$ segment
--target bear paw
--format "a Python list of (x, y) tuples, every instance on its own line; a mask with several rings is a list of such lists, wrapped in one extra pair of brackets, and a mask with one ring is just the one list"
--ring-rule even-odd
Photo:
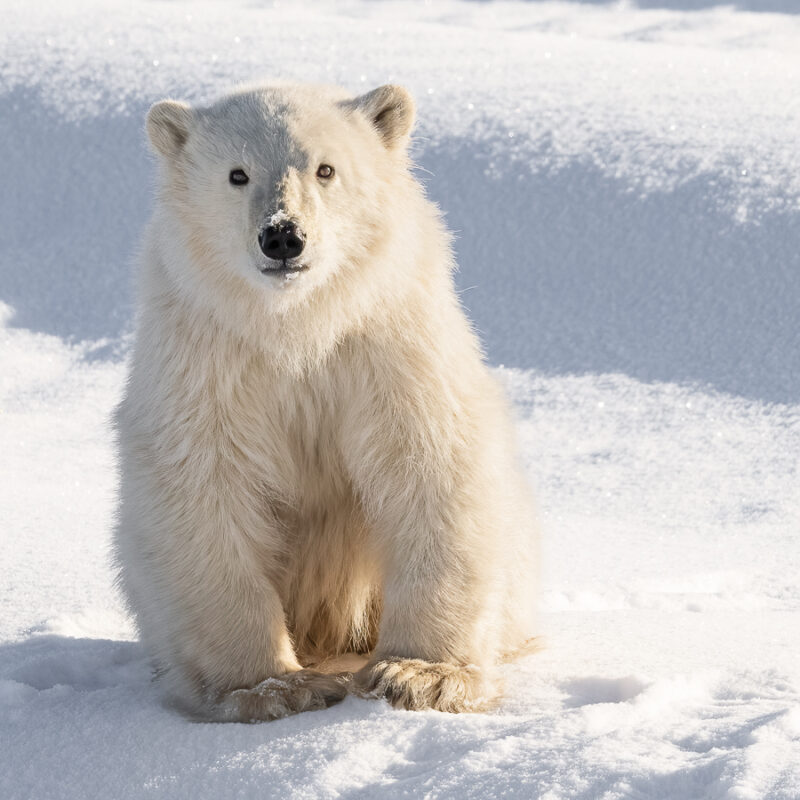
[(490, 704), (495, 694), (483, 671), (475, 665), (460, 665), (394, 657), (379, 660), (367, 665), (355, 677), (357, 686), (363, 696), (386, 698), (394, 707), (410, 710), (431, 709), (450, 713), (485, 710)]
[(251, 688), (234, 690), (227, 693), (217, 707), (216, 718), (225, 721), (252, 722), (275, 720), (305, 711), (320, 710), (339, 702), (347, 695), (350, 676), (324, 674), (305, 669), (284, 675), (268, 678)]

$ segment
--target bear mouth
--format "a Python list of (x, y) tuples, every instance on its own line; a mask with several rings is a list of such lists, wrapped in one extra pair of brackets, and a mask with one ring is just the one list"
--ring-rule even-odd
[(294, 275), (306, 271), (309, 267), (305, 264), (299, 263), (288, 259), (284, 259), (259, 268), (261, 273), (265, 275), (270, 275), (285, 276)]

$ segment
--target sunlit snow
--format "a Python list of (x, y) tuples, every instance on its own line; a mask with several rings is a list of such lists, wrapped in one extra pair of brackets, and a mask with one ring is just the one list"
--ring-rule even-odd
[[(0, 714), (0, 798), (218, 798), (309, 797), (797, 799), (800, 795), (800, 280), (800, 5), (789, 0), (646, 0), (623, 2), (351, 2), (337, 3), (86, 1), (26, 3), (0, 2)], [(258, 726), (193, 723), (161, 704), (147, 662), (116, 594), (108, 552), (114, 509), (115, 465), (109, 415), (121, 391), (131, 327), (132, 267), (155, 181), (142, 126), (148, 104), (165, 96), (198, 103), (260, 78), (332, 82), (359, 93), (389, 81), (406, 84), (419, 103), (414, 152), (420, 178), (456, 233), (458, 291), (518, 412), (518, 433), (539, 506), (542, 530), (542, 652), (504, 668), (505, 700), (491, 713), (458, 716), (397, 711), (382, 702), (350, 698), (333, 708)]]

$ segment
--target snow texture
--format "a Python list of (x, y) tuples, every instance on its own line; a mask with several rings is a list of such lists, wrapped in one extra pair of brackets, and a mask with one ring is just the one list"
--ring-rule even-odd
[[(792, 0), (642, 0), (636, 2), (363, 2), (300, 4), (74, 0), (58, 3), (2, 2), (0, 37), (0, 736), (0, 798), (392, 797), (473, 798), (800, 798), (800, 325), (800, 92), (800, 6)], [(150, 206), (154, 167), (145, 147), (143, 116), (150, 103), (165, 96), (199, 102), (260, 78), (333, 82), (359, 92), (392, 80), (410, 87), (420, 106), (414, 146), (420, 177), (458, 234), (459, 291), (518, 410), (519, 435), (539, 501), (543, 532), (542, 652), (505, 668), (506, 700), (492, 713), (457, 716), (396, 711), (381, 702), (349, 698), (337, 707), (259, 726), (192, 723), (160, 703), (147, 662), (116, 594), (108, 554), (116, 485), (109, 414), (121, 391), (131, 323), (131, 265)]]

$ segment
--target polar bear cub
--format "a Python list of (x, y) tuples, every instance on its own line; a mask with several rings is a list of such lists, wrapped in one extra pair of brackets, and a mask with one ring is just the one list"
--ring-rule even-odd
[[(474, 710), (486, 707), (497, 694), (496, 664), (532, 637), (536, 562), (533, 514), (515, 449), (508, 411), (453, 289), (450, 235), (413, 176), (407, 151), (415, 106), (406, 89), (386, 85), (355, 99), (338, 89), (308, 85), (243, 89), (201, 109), (167, 100), (152, 106), (145, 126), (161, 167), (157, 200), (141, 254), (135, 343), (125, 395), (117, 411), (121, 482), (115, 549), (122, 589), (170, 695), (193, 713), (217, 720), (266, 720), (328, 705), (343, 698), (349, 686), (407, 709)], [(311, 668), (345, 652), (363, 654), (366, 662), (352, 681)]]

